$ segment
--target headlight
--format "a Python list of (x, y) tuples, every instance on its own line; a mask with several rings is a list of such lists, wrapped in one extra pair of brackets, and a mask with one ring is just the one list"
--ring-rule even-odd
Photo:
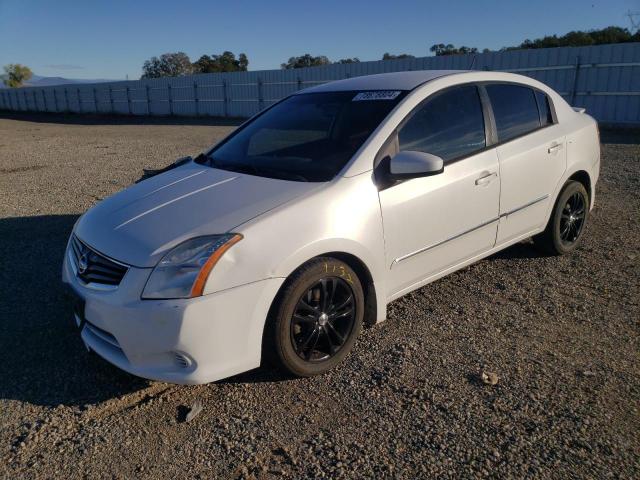
[(193, 238), (182, 243), (165, 255), (152, 272), (143, 291), (142, 298), (149, 299), (190, 298), (202, 295), (203, 289), (210, 272), (221, 257), (229, 248), (243, 238), (241, 234), (225, 234)]

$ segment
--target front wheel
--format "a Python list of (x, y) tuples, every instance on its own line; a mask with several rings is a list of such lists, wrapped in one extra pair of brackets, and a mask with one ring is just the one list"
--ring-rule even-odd
[(555, 255), (565, 255), (575, 250), (581, 241), (588, 216), (589, 204), (589, 199), (587, 191), (581, 183), (574, 181), (569, 181), (560, 193), (545, 231), (534, 237), (535, 244), (546, 252)]
[(345, 263), (337, 259), (326, 257), (319, 257), (304, 265), (289, 278), (280, 296), (274, 316), (270, 321), (266, 347), (275, 350), (276, 361), (289, 372), (297, 376), (309, 376), (324, 373), (341, 362), (351, 350), (362, 327), (364, 312), (364, 293), (359, 279), (354, 271)]

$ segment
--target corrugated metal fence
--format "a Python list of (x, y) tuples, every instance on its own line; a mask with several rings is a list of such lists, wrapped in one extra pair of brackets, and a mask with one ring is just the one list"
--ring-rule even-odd
[(434, 57), (341, 64), (293, 70), (274, 70), (194, 75), (190, 76), (93, 84), (75, 84), (41, 88), (33, 87), (0, 90), (0, 109), (18, 111), (34, 111), (144, 115), (172, 115), (248, 117), (284, 97), (300, 89), (338, 79), (384, 72), (430, 69), (463, 69), (507, 71), (527, 75), (546, 83), (564, 96), (571, 105), (583, 107), (602, 123), (640, 125), (640, 43), (496, 52), (468, 55)]

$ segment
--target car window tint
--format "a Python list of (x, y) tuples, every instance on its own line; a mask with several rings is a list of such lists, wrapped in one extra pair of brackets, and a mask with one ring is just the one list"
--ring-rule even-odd
[(536, 91), (535, 93), (539, 111), (540, 117), (540, 121), (542, 126), (553, 124), (553, 119), (550, 107), (549, 99), (547, 95), (540, 91)]
[(502, 142), (527, 133), (540, 127), (540, 118), (534, 92), (531, 88), (517, 85), (503, 84), (489, 84), (486, 88), (492, 106), (496, 124), (498, 136), (498, 140)]
[(433, 154), (441, 157), (445, 162), (468, 154), (483, 148), (486, 144), (482, 107), (476, 86), (465, 86), (452, 89), (440, 94), (429, 100), (411, 117), (398, 133), (399, 147), (400, 151), (413, 150)]
[(378, 98), (361, 98), (359, 91), (312, 93), (294, 95), (284, 100), (246, 124), (209, 154), (211, 166), (217, 168), (265, 177), (297, 181), (329, 181), (341, 170), (388, 114), (407, 94), (403, 91), (392, 91)]

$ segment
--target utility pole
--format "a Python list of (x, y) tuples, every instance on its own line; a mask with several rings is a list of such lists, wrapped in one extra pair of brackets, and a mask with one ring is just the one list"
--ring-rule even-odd
[(632, 31), (639, 31), (640, 29), (640, 12), (633, 12), (629, 9), (626, 15), (628, 18), (631, 25), (632, 33), (634, 32)]

